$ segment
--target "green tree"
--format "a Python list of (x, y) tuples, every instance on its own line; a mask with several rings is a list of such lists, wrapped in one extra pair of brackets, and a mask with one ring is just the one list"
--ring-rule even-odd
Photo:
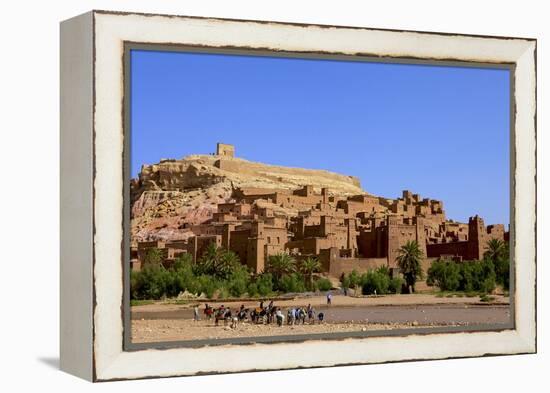
[(177, 257), (171, 269), (170, 269), (174, 277), (174, 284), (176, 287), (177, 292), (176, 295), (180, 292), (187, 291), (196, 294), (200, 291), (195, 274), (194, 275), (192, 256), (189, 254), (182, 254), (181, 256)]
[(233, 270), (231, 274), (228, 279), (227, 286), (231, 295), (237, 297), (243, 295), (247, 290), (248, 286), (250, 282), (250, 273), (245, 266), (238, 264)]
[(241, 267), (240, 261), (238, 255), (232, 251), (221, 249), (219, 253), (219, 257), (216, 261), (215, 270), (215, 276), (225, 279), (229, 278), (235, 270)]
[(362, 275), (361, 279), (362, 287), (362, 292), (364, 295), (368, 295), (376, 293), (378, 295), (388, 294), (389, 290), (390, 282), (390, 278), (388, 274), (385, 274), (384, 270), (371, 270), (366, 273)]
[(286, 293), (297, 293), (306, 291), (306, 284), (302, 275), (297, 273), (287, 274), (282, 276), (277, 285), (276, 289), (282, 291)]
[(490, 239), (487, 243), (488, 250), (484, 254), (485, 258), (490, 260), (494, 263), (499, 260), (507, 256), (507, 248), (505, 244), (502, 240), (498, 239)]
[[(472, 270), (465, 267), (465, 264), (460, 265), (451, 260), (438, 260), (433, 262), (428, 271), (427, 285), (436, 285), (442, 291), (453, 291), (458, 290), (461, 285), (463, 285), (463, 278), (461, 271), (461, 265), (464, 266), (463, 271), (472, 272)], [(470, 277), (474, 277), (474, 275), (470, 273)]]
[(219, 279), (228, 279), (232, 273), (240, 264), (238, 256), (232, 251), (220, 248), (219, 249), (215, 243), (210, 243), (207, 247), (203, 254), (199, 259), (195, 267), (195, 273), (198, 275), (211, 275)]
[(316, 285), (319, 290), (324, 292), (329, 290), (332, 288), (332, 284), (330, 280), (326, 278), (319, 278), (321, 279), (317, 280)]
[(197, 260), (197, 262), (194, 267), (194, 271), (196, 275), (211, 274), (214, 270), (215, 260), (218, 254), (217, 247), (215, 243), (211, 243), (207, 245), (205, 250), (202, 254)]
[(266, 296), (272, 293), (273, 291), (273, 277), (271, 273), (262, 273), (256, 277), (256, 281), (255, 283), (257, 287), (258, 294), (262, 296)]
[(495, 278), (496, 283), (502, 285), (505, 289), (509, 289), (510, 269), (509, 248), (507, 243), (497, 239), (492, 239), (487, 242), (488, 250), (484, 253), (484, 258), (492, 262), (494, 266)]
[(167, 296), (173, 289), (173, 277), (168, 270), (164, 268), (161, 264), (150, 264), (145, 266), (141, 271), (132, 273), (131, 282), (131, 294), (133, 299), (159, 299), (164, 296)]
[(388, 289), (390, 293), (400, 294), (402, 292), (402, 288), (404, 280), (400, 277), (395, 277), (390, 279), (389, 287)]
[(278, 254), (269, 256), (266, 271), (272, 274), (274, 279), (278, 282), (284, 275), (287, 275), (295, 272), (296, 268), (296, 262), (294, 258), (287, 253), (280, 253)]
[(193, 260), (191, 254), (185, 253), (183, 253), (176, 258), (174, 263), (173, 268), (176, 271), (182, 269), (187, 269), (192, 268), (193, 262)]
[(144, 265), (160, 265), (162, 262), (164, 258), (164, 254), (163, 253), (160, 249), (156, 248), (149, 248), (151, 249), (147, 250), (144, 259)]
[(308, 257), (300, 262), (298, 266), (300, 272), (304, 275), (304, 279), (309, 290), (312, 290), (313, 286), (313, 273), (321, 271), (321, 264), (317, 258)]
[(490, 293), (494, 290), (496, 283), (495, 267), (492, 261), (488, 259), (478, 261), (467, 261), (457, 262), (450, 260), (438, 260), (432, 263), (428, 271), (427, 285), (437, 285), (443, 291), (451, 291), (460, 290), (468, 292), (479, 291), (486, 293)]
[(491, 293), (495, 289), (496, 285), (496, 279), (495, 268), (494, 264), (491, 260), (488, 259), (481, 261), (481, 265), (483, 273), (483, 279), (480, 290), (486, 293)]
[(423, 257), (423, 254), (419, 247), (418, 243), (415, 241), (407, 241), (407, 243), (400, 248), (398, 252), (397, 263), (403, 275), (408, 288), (408, 292), (410, 293), (414, 292), (414, 287), (417, 280), (423, 276), (421, 265), (421, 261)]
[(350, 287), (354, 289), (354, 291), (357, 291), (358, 288), (361, 284), (361, 276), (354, 268), (351, 273), (348, 276), (349, 283), (349, 287)]
[(346, 276), (343, 272), (340, 278), (341, 286), (341, 288), (346, 290), (350, 288), (350, 281), (349, 276)]

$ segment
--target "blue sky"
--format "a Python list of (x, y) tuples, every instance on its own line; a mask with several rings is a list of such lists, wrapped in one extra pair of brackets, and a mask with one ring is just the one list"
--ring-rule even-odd
[(213, 152), (217, 141), (236, 145), (236, 155), (249, 160), (288, 166), (323, 169), (359, 177), (363, 188), (369, 193), (390, 198), (400, 196), (402, 190), (408, 189), (423, 196), (443, 200), (448, 218), (466, 222), (469, 216), (479, 214), (488, 223), (509, 223), (509, 143), (510, 91), (508, 70), (495, 69), (357, 62), (133, 50), (131, 56), (131, 174), (135, 178), (142, 164), (156, 163), (162, 158), (181, 158), (190, 154), (207, 154)]

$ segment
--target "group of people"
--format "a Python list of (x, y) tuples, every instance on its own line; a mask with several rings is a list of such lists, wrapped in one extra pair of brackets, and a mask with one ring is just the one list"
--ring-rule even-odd
[(324, 313), (319, 311), (318, 315), (310, 303), (306, 308), (301, 307), (291, 308), (287, 310), (287, 324), (290, 325), (299, 324), (300, 322), (305, 325), (307, 317), (309, 324), (314, 324), (316, 317), (321, 324), (324, 320)]
[[(324, 312), (317, 313), (309, 303), (307, 307), (292, 307), (287, 309), (286, 316), (280, 307), (275, 306), (272, 299), (266, 307), (263, 301), (260, 302), (258, 307), (251, 310), (243, 305), (238, 309), (234, 311), (229, 307), (226, 307), (222, 304), (219, 308), (214, 308), (205, 302), (203, 313), (207, 320), (214, 318), (214, 325), (218, 327), (221, 320), (226, 327), (229, 323), (231, 328), (235, 328), (239, 322), (249, 320), (253, 323), (271, 324), (275, 321), (279, 327), (285, 323), (285, 316), (287, 325), (305, 324), (307, 319), (309, 324), (314, 324), (316, 317), (320, 323), (324, 321)], [(197, 304), (194, 308), (194, 320), (199, 322), (200, 318), (199, 306)]]

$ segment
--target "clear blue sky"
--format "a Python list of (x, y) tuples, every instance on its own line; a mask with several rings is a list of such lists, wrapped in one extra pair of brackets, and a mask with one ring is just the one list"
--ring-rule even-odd
[(249, 160), (288, 166), (323, 169), (359, 177), (363, 188), (369, 193), (391, 198), (399, 197), (405, 188), (423, 196), (443, 200), (448, 218), (466, 222), (469, 216), (479, 214), (488, 223), (509, 223), (509, 70), (492, 69), (259, 57), (133, 50), (131, 56), (131, 174), (135, 178), (142, 164), (156, 163), (162, 158), (181, 158), (190, 154), (207, 154), (215, 151), (217, 141), (236, 145), (236, 155)]

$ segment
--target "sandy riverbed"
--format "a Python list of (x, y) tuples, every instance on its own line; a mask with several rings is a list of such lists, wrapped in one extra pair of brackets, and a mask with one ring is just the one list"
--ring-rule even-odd
[[(388, 306), (411, 305), (440, 304), (479, 304), (481, 299), (477, 296), (471, 297), (440, 297), (430, 294), (425, 294), (401, 295), (393, 295), (357, 297), (338, 295), (332, 297), (332, 306), (371, 306), (381, 305)], [(222, 303), (226, 306), (233, 308), (237, 308), (244, 304), (246, 308), (255, 307), (259, 305), (260, 300), (249, 301), (235, 300), (221, 302), (213, 300), (201, 299), (188, 299), (185, 303), (177, 304), (162, 302), (157, 302), (153, 304), (135, 306), (131, 307), (131, 312), (152, 312), (161, 311), (180, 310), (184, 308), (191, 308), (198, 303), (202, 309), (206, 303), (214, 307), (219, 307)], [(275, 305), (282, 308), (311, 305), (317, 307), (326, 305), (326, 296), (308, 296), (282, 300), (275, 300)], [(510, 298), (498, 295), (494, 295), (494, 304), (508, 304)], [(267, 305), (270, 299), (263, 301)]]
[[(193, 321), (191, 307), (199, 302), (193, 302), (186, 304), (155, 304), (132, 307), (132, 341), (136, 343), (188, 340), (269, 336), (345, 332), (402, 329), (418, 327), (459, 326), (508, 323), (510, 316), (508, 298), (496, 296), (494, 303), (489, 305), (480, 303), (478, 297), (469, 298), (465, 297), (440, 298), (433, 295), (394, 295), (381, 297), (358, 298), (341, 296), (335, 296), (330, 307), (326, 307), (326, 297), (320, 296), (275, 301), (275, 305), (285, 309), (289, 307), (311, 304), (319, 311), (324, 311), (327, 322), (292, 326), (260, 325), (249, 323), (240, 323), (235, 330), (221, 325), (215, 327), (212, 320), (207, 321), (201, 313), (202, 320), (197, 322)], [(258, 301), (236, 301), (223, 303), (236, 310), (242, 303), (247, 307), (257, 307)], [(216, 307), (221, 303), (209, 302), (212, 306)], [(201, 300), (201, 311), (204, 304)]]
[(138, 320), (132, 321), (132, 342), (137, 343), (190, 340), (269, 336), (327, 333), (399, 329), (416, 327), (411, 324), (370, 324), (366, 322), (350, 323), (336, 323), (310, 324), (290, 326), (286, 325), (280, 327), (275, 324), (267, 325), (260, 325), (249, 323), (240, 323), (236, 329), (231, 329), (227, 326), (216, 326), (210, 321), (195, 321), (182, 319), (180, 320)]

